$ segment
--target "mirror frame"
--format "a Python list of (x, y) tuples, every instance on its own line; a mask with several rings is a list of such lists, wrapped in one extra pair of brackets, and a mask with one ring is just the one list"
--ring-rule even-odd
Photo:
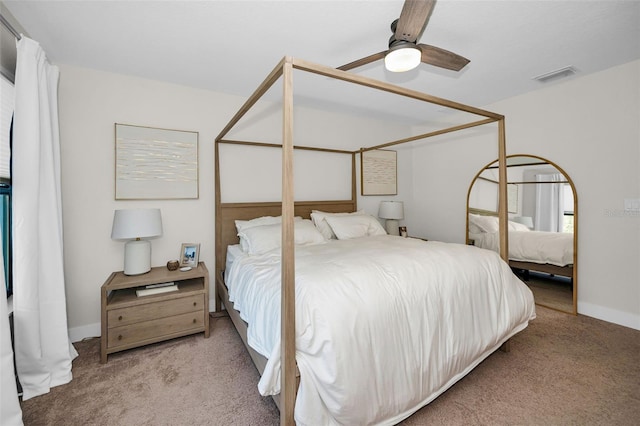
[[(555, 168), (564, 175), (573, 192), (574, 216), (573, 258), (572, 281), (572, 311), (561, 310), (551, 306), (536, 302), (537, 305), (542, 306), (562, 312), (566, 312), (577, 316), (578, 258), (578, 195), (574, 184), (570, 176), (562, 168), (552, 161), (540, 156), (529, 154), (512, 154), (506, 156), (507, 168), (510, 167), (508, 163), (509, 158), (520, 157), (529, 157), (547, 163)], [(466, 202), (467, 212), (465, 220), (466, 225), (465, 240), (467, 244), (470, 244), (469, 233), (469, 204), (472, 188), (482, 173), (491, 166), (495, 164), (499, 165), (499, 159), (496, 159), (482, 167), (472, 180), (467, 193), (467, 198)], [(516, 166), (522, 166), (520, 163)]]

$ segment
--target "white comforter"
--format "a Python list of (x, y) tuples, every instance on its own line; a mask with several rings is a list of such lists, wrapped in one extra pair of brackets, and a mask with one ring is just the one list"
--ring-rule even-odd
[[(525, 328), (535, 313), (532, 293), (494, 252), (473, 247), (389, 236), (379, 236), (296, 247), (296, 356), (301, 380), (295, 408), (296, 423), (303, 425), (330, 425), (395, 424), (434, 399), (466, 374), (510, 337)], [(280, 254), (272, 252), (264, 255), (238, 257), (225, 275), (230, 297), (248, 325), (248, 344), (270, 360), (258, 385), (262, 395), (277, 394), (280, 389)]]
[[(558, 266), (573, 265), (573, 234), (569, 233), (530, 231), (509, 231), (509, 259), (544, 264), (550, 264)], [(474, 244), (478, 247), (495, 251), (499, 251), (499, 233), (483, 233), (477, 234), (469, 233), (470, 238), (474, 240)]]

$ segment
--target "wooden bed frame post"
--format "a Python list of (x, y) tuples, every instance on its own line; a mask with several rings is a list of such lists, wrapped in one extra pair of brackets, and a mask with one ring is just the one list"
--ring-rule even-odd
[[(499, 223), (500, 245), (500, 256), (507, 264), (509, 263), (508, 232), (508, 205), (507, 182), (506, 146), (505, 125), (505, 120), (503, 116), (498, 122), (498, 150), (499, 172), (499, 202), (498, 211)], [(500, 350), (504, 352), (510, 352), (510, 340), (508, 340), (501, 345)]]
[(219, 161), (219, 141), (216, 139), (214, 143), (214, 174), (215, 202), (215, 255), (216, 255), (214, 271), (213, 285), (214, 309), (216, 313), (220, 313), (222, 308), (221, 300), (219, 296), (216, 282), (218, 275), (222, 273), (223, 267), (220, 266), (221, 263), (218, 257), (221, 252), (227, 249), (222, 247), (222, 241), (221, 237), (222, 233), (221, 208), (220, 168)]
[(297, 388), (296, 379), (295, 340), (295, 279), (294, 212), (293, 159), (293, 67), (291, 58), (286, 57), (283, 66), (283, 116), (282, 171), (282, 246), (281, 280), (282, 282), (281, 295), (281, 384), (280, 400), (281, 406), (280, 425), (295, 425), (294, 412)]
[(499, 172), (499, 202), (498, 211), (499, 223), (500, 245), (500, 254), (503, 260), (508, 263), (509, 261), (508, 252), (508, 209), (507, 186), (506, 148), (505, 125), (505, 120), (503, 116), (498, 122), (498, 150)]

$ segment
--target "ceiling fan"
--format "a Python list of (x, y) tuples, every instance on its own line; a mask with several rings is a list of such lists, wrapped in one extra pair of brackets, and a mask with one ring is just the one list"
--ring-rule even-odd
[(455, 71), (459, 71), (471, 61), (459, 55), (441, 48), (416, 42), (422, 34), (435, 5), (435, 0), (405, 0), (400, 17), (392, 22), (391, 27), (392, 35), (389, 41), (389, 49), (357, 60), (336, 68), (345, 71), (359, 67), (383, 58), (385, 59), (385, 66), (389, 71), (398, 72), (408, 71), (416, 67), (422, 62), (435, 66)]

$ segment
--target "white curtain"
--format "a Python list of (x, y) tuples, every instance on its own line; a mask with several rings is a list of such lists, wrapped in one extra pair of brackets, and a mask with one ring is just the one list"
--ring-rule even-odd
[(536, 182), (552, 182), (550, 183), (538, 183), (536, 186), (536, 204), (535, 225), (534, 229), (538, 231), (559, 232), (563, 232), (564, 206), (564, 184), (562, 183), (565, 179), (564, 175), (558, 173), (556, 174), (536, 174)]
[(15, 83), (15, 104), (12, 161), (13, 230), (14, 328), (16, 363), (24, 400), (49, 392), (51, 387), (67, 383), (72, 379), (72, 361), (77, 354), (68, 337), (63, 256), (62, 214), (60, 176), (60, 154), (57, 101), (58, 68), (48, 63), (44, 52), (37, 42), (23, 36), (17, 44), (17, 59)]
[(7, 301), (4, 270), (4, 265), (2, 249), (0, 249), (0, 282), (1, 286), (0, 293), (0, 424), (9, 426), (22, 425), (22, 414), (19, 402), (15, 377), (14, 363), (7, 306)]

